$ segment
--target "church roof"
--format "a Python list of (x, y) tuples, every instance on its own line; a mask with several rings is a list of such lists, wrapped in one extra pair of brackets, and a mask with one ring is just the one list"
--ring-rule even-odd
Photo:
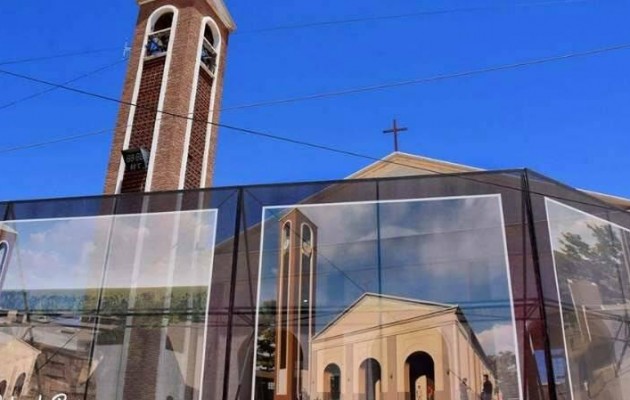
[(32, 358), (37, 357), (41, 352), (27, 343), (11, 335), (0, 332), (0, 354), (2, 354), (5, 359), (13, 361), (24, 358)]
[[(347, 177), (346, 179), (355, 179), (423, 175), (448, 174), (468, 172), (485, 171), (476, 167), (455, 163), (402, 152), (393, 152), (380, 160), (376, 161)], [(607, 203), (621, 208), (630, 212), (630, 199), (583, 189), (577, 189), (580, 191)]]
[(482, 171), (481, 169), (474, 167), (431, 158), (402, 152), (394, 152), (350, 175), (345, 179), (356, 179), (382, 177), (393, 177), (400, 176), (444, 174), (467, 172)]
[(459, 309), (457, 305), (448, 304), (412, 299), (388, 295), (369, 293), (365, 293), (332, 320), (319, 332), (312, 338), (332, 337), (372, 328), (385, 326), (403, 321), (432, 316), (442, 315), (446, 313), (456, 313)]

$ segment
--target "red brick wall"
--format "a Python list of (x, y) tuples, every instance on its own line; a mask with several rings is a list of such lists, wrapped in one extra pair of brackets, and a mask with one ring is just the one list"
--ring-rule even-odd
[[(158, 327), (161, 321), (159, 317), (146, 317), (142, 316), (133, 318), (134, 327), (128, 330), (130, 338), (123, 393), (123, 399), (144, 400), (155, 400), (159, 366), (160, 354), (168, 350), (161, 347), (161, 331)], [(176, 375), (180, 371), (171, 371)]]
[[(166, 57), (162, 56), (157, 58), (146, 60), (144, 64), (137, 103), (129, 145), (130, 148), (138, 148), (143, 147), (148, 150), (151, 150), (159, 100), (165, 64)], [(144, 190), (147, 173), (146, 171), (125, 171), (121, 188), (121, 193), (132, 192), (136, 192)]]
[[(219, 57), (219, 64), (217, 69), (216, 78), (217, 82), (215, 92), (215, 99), (212, 108), (213, 111), (211, 120), (216, 124), (220, 122), (221, 107), (222, 103), (223, 83), (226, 67), (228, 40), (228, 34), (226, 30), (222, 31), (223, 42)], [(207, 168), (206, 181), (201, 183), (201, 187), (211, 187), (212, 185), (215, 166), (216, 151), (218, 139), (219, 127), (215, 125), (212, 125), (210, 132), (210, 145), (208, 151), (208, 163)]]
[(205, 148), (206, 138), (209, 125), (207, 123), (210, 110), (210, 106), (213, 80), (209, 73), (205, 71), (203, 67), (199, 67), (199, 77), (196, 96), (190, 140), (187, 153), (187, 160), (185, 180), (185, 189), (192, 189), (201, 187), (201, 181)]

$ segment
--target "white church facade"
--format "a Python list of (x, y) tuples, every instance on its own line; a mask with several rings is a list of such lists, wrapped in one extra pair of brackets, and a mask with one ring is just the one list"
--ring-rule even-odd
[(463, 387), (472, 399), (481, 392), (483, 375), (492, 375), (488, 361), (474, 334), (470, 329), (460, 309), (454, 305), (439, 304), (370, 293), (366, 293), (313, 338), (311, 344), (311, 398), (331, 400), (346, 399), (405, 400), (426, 400), (431, 399), (460, 400)]

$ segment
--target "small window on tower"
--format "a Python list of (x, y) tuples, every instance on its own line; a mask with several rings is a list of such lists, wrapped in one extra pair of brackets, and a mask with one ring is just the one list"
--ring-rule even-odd
[(214, 76), (216, 72), (217, 62), (217, 52), (215, 46), (215, 40), (214, 35), (210, 26), (206, 25), (205, 27), (201, 53), (201, 63), (205, 66), (212, 76)]
[(155, 22), (147, 39), (146, 48), (146, 55), (147, 57), (165, 54), (167, 52), (169, 43), (174, 14), (171, 12), (167, 12), (160, 16)]

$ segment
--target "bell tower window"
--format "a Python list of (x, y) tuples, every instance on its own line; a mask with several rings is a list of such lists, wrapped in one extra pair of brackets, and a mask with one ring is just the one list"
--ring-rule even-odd
[(289, 328), (289, 320), (288, 316), (290, 312), (289, 299), (289, 283), (291, 271), (290, 272), (291, 244), (291, 223), (287, 221), (284, 225), (282, 229), (281, 246), (282, 256), (280, 276), (280, 300), (277, 305), (280, 311), (280, 321), (279, 325), (280, 333), (280, 347), (279, 351), (280, 369), (286, 369), (288, 357), (288, 339), (287, 332)]
[(146, 55), (147, 57), (163, 55), (167, 52), (169, 44), (171, 32), (174, 16), (173, 12), (166, 12), (156, 20), (147, 38), (146, 47)]
[(217, 58), (218, 54), (215, 45), (215, 39), (214, 35), (210, 26), (206, 25), (204, 30), (204, 34), (202, 47), (201, 52), (201, 62), (203, 66), (207, 69), (210, 74), (214, 77), (216, 73), (217, 62)]
[[(312, 307), (311, 303), (312, 299), (313, 255), (313, 232), (311, 227), (306, 224), (302, 224), (301, 229), (301, 261), (299, 278), (300, 282), (300, 302), (298, 312), (299, 312), (298, 321), (300, 321), (300, 338), (302, 343), (308, 343), (312, 333)], [(307, 369), (309, 358), (309, 352), (306, 348), (302, 357), (298, 361), (301, 371)]]

